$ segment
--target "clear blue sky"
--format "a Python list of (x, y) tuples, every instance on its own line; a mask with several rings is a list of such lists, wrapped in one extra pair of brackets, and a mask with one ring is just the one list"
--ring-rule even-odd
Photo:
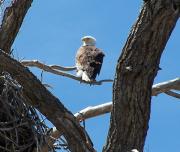
[[(37, 59), (47, 64), (55, 64), (65, 66), (70, 66), (74, 65), (74, 59), (76, 51), (81, 44), (80, 37), (87, 35), (93, 35), (97, 40), (97, 46), (103, 49), (106, 55), (100, 76), (97, 78), (100, 79), (113, 78), (117, 61), (132, 25), (136, 20), (142, 5), (142, 0), (133, 1), (131, 0), (124, 1), (114, 0), (109, 1), (95, 0), (88, 1), (80, 0), (73, 1), (67, 0), (35, 0), (26, 17), (15, 42), (13, 46), (15, 57), (21, 59)], [(144, 152), (179, 152), (180, 138), (180, 102), (176, 99), (166, 95), (162, 94), (157, 97), (152, 97), (152, 106), (150, 124)], [(44, 73), (43, 78), (43, 82), (49, 84), (54, 87), (50, 91), (61, 100), (62, 103), (70, 110), (75, 113), (88, 106), (92, 106), (111, 101), (112, 97), (112, 83), (107, 83), (100, 86), (89, 86), (70, 79), (48, 73)], [(155, 80), (156, 83), (176, 78), (180, 75), (180, 36), (180, 22), (178, 22), (167, 45), (162, 57), (160, 67), (162, 68)], [(100, 152), (104, 143), (105, 143), (109, 125), (109, 114), (86, 120), (86, 128), (98, 152)], [(34, 68), (32, 70), (36, 76), (40, 77), (41, 70)]]

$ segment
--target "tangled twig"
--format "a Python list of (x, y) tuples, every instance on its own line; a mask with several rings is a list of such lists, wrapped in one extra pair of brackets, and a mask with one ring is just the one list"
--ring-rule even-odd
[[(7, 151), (11, 152), (20, 151), (24, 152), (29, 151), (33, 151), (39, 152), (41, 149), (42, 145), (47, 144), (47, 139), (50, 135), (48, 131), (50, 130), (41, 119), (40, 119), (36, 109), (24, 103), (25, 99), (23, 96), (23, 89), (19, 84), (17, 81), (13, 80), (9, 74), (5, 72), (2, 77), (1, 75), (0, 78), (0, 104), (1, 108), (0, 113), (0, 151)], [(55, 150), (53, 149), (57, 147), (59, 148), (63, 148), (61, 139), (62, 138), (58, 139), (59, 146), (54, 147), (50, 147), (49, 145), (49, 150)], [(67, 148), (66, 140), (65, 142), (63, 139), (63, 144)]]

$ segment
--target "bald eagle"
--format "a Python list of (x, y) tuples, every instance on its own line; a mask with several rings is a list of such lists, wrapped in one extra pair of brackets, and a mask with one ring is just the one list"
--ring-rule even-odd
[(76, 66), (77, 70), (76, 74), (77, 76), (82, 78), (82, 80), (91, 82), (96, 81), (96, 76), (100, 74), (101, 67), (103, 62), (104, 53), (100, 49), (95, 46), (96, 44), (96, 40), (94, 37), (90, 36), (86, 36), (81, 39), (83, 43), (81, 47), (78, 50), (76, 56)]

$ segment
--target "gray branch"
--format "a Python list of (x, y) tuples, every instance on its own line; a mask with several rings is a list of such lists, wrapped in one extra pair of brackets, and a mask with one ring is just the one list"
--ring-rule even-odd
[(106, 79), (97, 81), (92, 81), (90, 82), (82, 80), (80, 77), (75, 77), (77, 76), (73, 75), (62, 71), (69, 71), (76, 70), (76, 67), (75, 66), (71, 67), (65, 67), (57, 65), (47, 65), (40, 62), (36, 60), (23, 60), (25, 61), (21, 61), (21, 64), (25, 66), (32, 67), (36, 67), (45, 71), (48, 72), (58, 75), (73, 79), (74, 80), (78, 81), (82, 83), (93, 85), (102, 85), (102, 83), (107, 82), (112, 82), (114, 81), (110, 79)]
[(178, 90), (179, 92), (180, 88), (180, 78), (176, 78), (176, 79), (171, 80), (160, 83), (153, 85), (152, 94), (154, 96), (158, 95), (159, 94), (164, 92), (164, 93), (171, 90)]
[(85, 151), (90, 152), (94, 152), (94, 149), (91, 141), (88, 137), (88, 135), (85, 130), (81, 127), (79, 123), (70, 111), (68, 111), (60, 101), (60, 100), (51, 94), (41, 83), (29, 70), (17, 61), (13, 59), (5, 53), (2, 51), (0, 51), (0, 72), (6, 71), (7, 72), (11, 75), (13, 79), (17, 80), (19, 83), (23, 88), (24, 98), (25, 98), (27, 103), (38, 109), (43, 115), (47, 117), (47, 119), (53, 123), (62, 134), (65, 138), (67, 140), (69, 149), (73, 152), (83, 152)]
[(166, 94), (173, 97), (180, 99), (180, 94), (177, 93), (172, 91), (166, 91), (165, 94)]
[[(109, 102), (95, 106), (90, 106), (80, 111), (75, 114), (74, 115), (79, 122), (80, 120), (80, 122), (87, 119), (98, 116), (111, 112), (112, 108), (112, 102)], [(180, 78), (175, 78), (177, 79), (174, 79), (163, 82), (153, 85), (152, 90), (152, 96), (156, 96), (160, 94), (160, 93), (164, 93), (175, 97), (177, 97), (177, 93), (176, 96), (174, 94), (172, 95), (172, 93), (170, 94), (171, 91), (169, 90), (176, 90), (180, 91)], [(54, 144), (55, 140), (59, 138), (62, 134), (63, 133), (59, 132), (54, 126), (51, 136), (53, 138), (50, 138), (48, 142), (51, 147)], [(47, 151), (47, 147), (46, 145), (43, 147), (44, 151), (42, 152), (46, 152)]]

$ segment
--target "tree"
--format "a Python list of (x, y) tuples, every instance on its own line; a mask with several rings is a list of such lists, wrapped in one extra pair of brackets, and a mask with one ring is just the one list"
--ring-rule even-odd
[[(106, 144), (103, 151), (119, 151), (123, 152), (130, 151), (135, 148), (142, 152), (147, 132), (150, 114), (151, 96), (153, 93), (151, 90), (153, 82), (159, 68), (159, 64), (161, 55), (180, 14), (180, 1), (161, 0), (157, 1), (153, 0), (149, 0), (144, 2), (142, 9), (137, 21), (133, 27), (130, 33), (117, 64), (116, 72), (113, 87), (113, 103), (110, 128)], [(63, 70), (61, 66), (47, 66), (38, 62), (27, 62), (20, 63), (8, 55), (11, 51), (10, 49), (22, 23), (27, 11), (31, 5), (32, 1), (16, 0), (18, 1), (12, 1), (12, 5), (6, 8), (0, 31), (0, 45), (1, 51), (0, 55), (1, 63), (0, 62), (1, 71), (7, 71), (23, 88), (23, 95), (27, 103), (33, 106), (37, 109), (51, 121), (60, 132), (58, 135), (63, 135), (67, 141), (69, 149), (72, 151), (84, 152), (85, 151), (95, 151), (92, 143), (87, 133), (80, 125), (78, 121), (83, 119), (76, 119), (68, 109), (64, 107), (62, 103), (48, 91), (36, 77), (25, 67), (22, 64), (30, 66), (35, 63), (35, 66), (41, 65), (40, 67), (47, 71), (69, 77), (79, 81), (81, 81), (75, 77), (61, 71), (57, 72), (57, 68)], [(172, 89), (180, 90), (179, 78), (174, 83), (159, 92), (166, 92)], [(99, 84), (110, 80), (104, 80), (94, 84)], [(72, 70), (74, 67), (70, 68), (63, 68)], [(168, 93), (172, 95), (172, 91)]]

